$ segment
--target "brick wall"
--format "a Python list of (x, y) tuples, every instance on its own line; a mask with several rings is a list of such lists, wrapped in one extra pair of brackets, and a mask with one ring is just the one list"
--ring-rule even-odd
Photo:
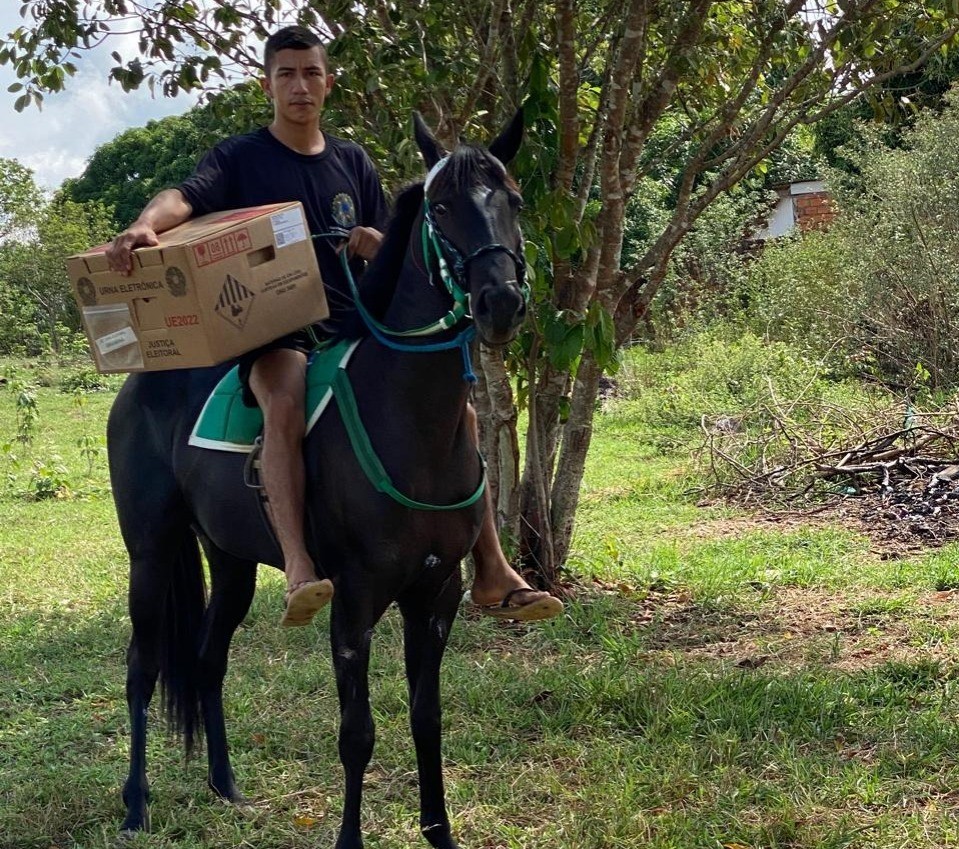
[(836, 208), (828, 192), (814, 192), (794, 196), (793, 201), (796, 221), (801, 231), (805, 232), (814, 229), (821, 229), (827, 226), (836, 216)]

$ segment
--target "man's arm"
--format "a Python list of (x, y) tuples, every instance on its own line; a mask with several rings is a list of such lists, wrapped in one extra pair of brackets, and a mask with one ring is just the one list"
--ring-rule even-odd
[(132, 252), (136, 247), (158, 245), (157, 235), (182, 223), (191, 217), (193, 208), (179, 189), (168, 189), (157, 194), (147, 205), (133, 224), (115, 238), (105, 253), (111, 270), (127, 274), (132, 270)]
[(357, 147), (358, 156), (354, 161), (354, 167), (360, 187), (359, 207), (361, 211), (361, 220), (359, 226), (352, 227), (346, 248), (350, 256), (358, 256), (367, 261), (371, 261), (382, 243), (389, 215), (388, 207), (380, 179), (375, 167), (364, 149)]

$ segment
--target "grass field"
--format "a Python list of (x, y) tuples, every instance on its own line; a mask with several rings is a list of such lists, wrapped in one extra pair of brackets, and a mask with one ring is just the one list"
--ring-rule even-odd
[[(444, 670), (446, 776), (453, 827), (464, 849), (634, 849), (819, 849), (959, 846), (959, 738), (957, 690), (959, 551), (955, 546), (905, 560), (881, 560), (864, 537), (830, 524), (779, 526), (718, 507), (698, 507), (688, 490), (683, 451), (645, 424), (634, 405), (613, 401), (599, 415), (570, 570), (580, 587), (564, 618), (534, 626), (509, 626), (465, 615), (456, 625)], [(123, 658), (129, 629), (125, 606), (125, 555), (116, 530), (103, 457), (93, 454), (113, 392), (86, 393), (82, 407), (50, 377), (18, 368), (18, 375), (42, 379), (31, 447), (16, 444), (15, 381), (0, 388), (0, 488), (0, 848), (7, 849), (91, 849), (115, 845), (128, 750)], [(263, 568), (252, 612), (236, 636), (226, 688), (229, 727), (238, 783), (254, 804), (242, 811), (216, 803), (206, 788), (203, 758), (187, 762), (155, 721), (149, 747), (154, 832), (127, 842), (132, 847), (299, 849), (332, 846), (341, 806), (341, 775), (336, 753), (337, 708), (326, 639), (326, 613), (313, 628), (285, 632), (276, 626), (282, 597), (281, 575)], [(376, 631), (372, 680), (377, 746), (367, 780), (364, 828), (370, 849), (427, 846), (418, 834), (415, 765), (407, 722), (400, 625), (392, 611)], [(35, 498), (62, 485), (65, 497)]]

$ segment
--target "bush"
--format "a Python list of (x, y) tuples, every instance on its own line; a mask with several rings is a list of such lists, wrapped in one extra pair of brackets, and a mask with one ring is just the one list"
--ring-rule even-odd
[(744, 305), (741, 299), (743, 283), (750, 261), (751, 237), (770, 205), (769, 194), (763, 190), (741, 190), (720, 197), (703, 213), (690, 233), (685, 237), (671, 254), (668, 273), (653, 302), (649, 317), (661, 341), (673, 338), (685, 329), (707, 326), (718, 321), (737, 321)]
[(754, 304), (752, 315), (754, 330), (801, 347), (846, 372), (867, 373), (899, 388), (945, 390), (959, 386), (959, 349), (954, 342), (959, 321), (959, 144), (959, 95), (954, 94), (943, 114), (924, 114), (906, 135), (904, 149), (885, 149), (878, 138), (849, 155), (860, 175), (854, 186), (839, 197), (841, 219), (828, 234), (813, 233), (768, 247), (748, 275), (747, 289)]
[[(814, 458), (841, 447), (843, 452), (872, 435), (900, 428), (907, 411), (916, 407), (896, 396), (855, 381), (838, 381), (824, 374), (818, 364), (796, 348), (782, 342), (770, 344), (750, 332), (731, 340), (714, 330), (691, 335), (666, 352), (657, 353), (637, 346), (625, 354), (610, 412), (629, 421), (631, 429), (645, 429), (644, 442), (676, 449), (680, 445), (691, 451), (692, 462), (686, 484), (746, 497), (761, 491), (764, 501), (794, 496), (809, 483), (810, 491), (834, 493), (845, 484), (817, 477)], [(763, 476), (774, 471), (775, 480)]]
[(786, 343), (811, 358), (822, 361), (834, 374), (850, 375), (856, 370), (850, 367), (849, 344), (850, 307), (855, 286), (848, 273), (846, 232), (838, 224), (828, 231), (816, 231), (784, 238), (768, 244), (749, 271), (745, 298), (751, 305), (748, 322), (753, 332), (772, 341)]
[(834, 390), (834, 385), (822, 375), (820, 365), (785, 343), (768, 344), (761, 337), (748, 332), (736, 339), (726, 339), (717, 330), (690, 335), (663, 354), (652, 354), (639, 347), (627, 353), (618, 381), (620, 396), (635, 405), (642, 419), (651, 426), (692, 430), (699, 427), (704, 418), (711, 422), (725, 420), (733, 428), (748, 413), (761, 415), (763, 410), (800, 400), (819, 401)]
[(61, 458), (56, 454), (48, 458), (35, 460), (30, 474), (30, 487), (31, 495), (34, 500), (41, 500), (59, 498), (70, 498), (71, 492), (68, 481), (68, 471)]
[(67, 393), (99, 391), (116, 388), (123, 379), (125, 375), (107, 375), (101, 374), (92, 366), (83, 366), (73, 369), (65, 370), (59, 381), (60, 390)]

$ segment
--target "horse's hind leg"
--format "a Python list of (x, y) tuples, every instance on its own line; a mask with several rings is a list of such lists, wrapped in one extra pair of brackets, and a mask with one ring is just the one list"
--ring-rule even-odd
[(343, 818), (335, 849), (362, 849), (363, 844), (360, 826), (360, 812), (363, 777), (372, 755), (375, 736), (374, 725), (369, 701), (368, 670), (373, 617), (369, 612), (355, 608), (346, 613), (342, 599), (348, 595), (341, 590), (334, 601), (331, 626), (331, 645), (341, 713), (339, 740), (339, 753), (345, 774), (345, 785)]
[(452, 836), (446, 806), (442, 772), (441, 729), (440, 667), (461, 592), (460, 572), (457, 568), (435, 597), (412, 595), (409, 600), (401, 600), (400, 606), (404, 619), (404, 641), (406, 668), (410, 697), (410, 723), (417, 757), (420, 791), (420, 822), (422, 833), (435, 849), (458, 849)]
[(126, 694), (131, 725), (131, 745), (129, 773), (121, 795), (128, 811), (120, 830), (127, 832), (149, 829), (149, 790), (146, 766), (147, 711), (154, 692), (159, 672), (159, 646), (164, 606), (155, 601), (165, 597), (168, 585), (165, 570), (157, 568), (151, 559), (131, 559), (129, 598), (129, 609), (133, 630), (127, 653)]
[(203, 605), (202, 577), (196, 540), (186, 526), (178, 529), (172, 517), (163, 533), (153, 535), (153, 541), (127, 538), (130, 557), (129, 611), (133, 630), (127, 656), (126, 692), (131, 725), (130, 771), (121, 793), (128, 812), (121, 827), (124, 832), (149, 829), (149, 788), (146, 772), (147, 711), (162, 667), (166, 694), (166, 712), (176, 728), (184, 734), (188, 749), (192, 745), (197, 717), (195, 694), (191, 688), (194, 650), (193, 642)]
[(224, 715), (222, 689), (227, 667), (229, 647), (233, 634), (248, 612), (255, 591), (256, 563), (234, 557), (224, 552), (205, 539), (201, 538), (209, 565), (211, 578), (211, 595), (204, 617), (200, 638), (199, 650), (197, 684), (207, 741), (208, 765), (208, 785), (219, 797), (236, 804), (244, 804), (246, 800), (236, 787), (229, 756)]

